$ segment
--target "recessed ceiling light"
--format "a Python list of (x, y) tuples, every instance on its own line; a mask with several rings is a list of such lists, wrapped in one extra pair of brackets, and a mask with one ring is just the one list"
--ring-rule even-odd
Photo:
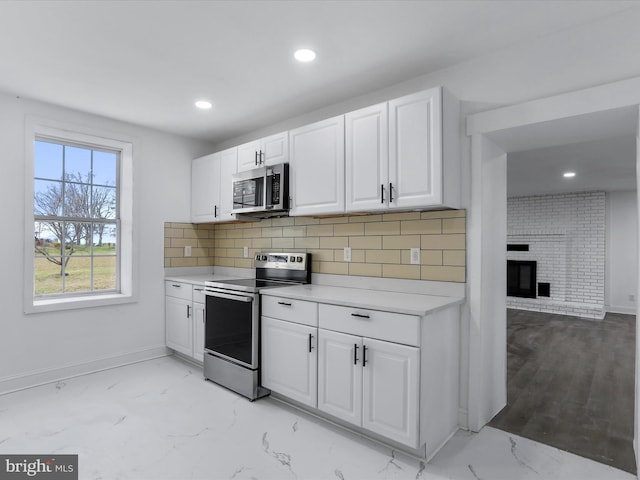
[(302, 62), (309, 62), (313, 61), (316, 57), (316, 53), (312, 50), (308, 49), (298, 49), (294, 54), (294, 58), (299, 61)]
[(576, 173), (574, 172), (572, 172), (568, 171), (570, 172), (565, 172), (563, 175), (563, 177), (568, 178), (572, 178), (576, 176)]
[(212, 108), (212, 104), (209, 102), (204, 100), (200, 100), (195, 102), (195, 106), (201, 109), (210, 109)]

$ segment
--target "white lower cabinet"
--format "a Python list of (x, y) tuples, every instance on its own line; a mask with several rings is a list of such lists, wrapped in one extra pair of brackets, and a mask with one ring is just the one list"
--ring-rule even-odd
[(362, 403), (362, 427), (378, 434), (414, 448), (419, 447), (419, 364), (420, 352), (419, 348), (365, 338), (363, 342), (363, 358), (365, 363), (362, 369), (363, 386)]
[(183, 282), (165, 281), (165, 339), (167, 347), (203, 363), (204, 355), (204, 337), (205, 303), (204, 289), (200, 286)]
[(421, 316), (264, 295), (263, 300), (262, 333), (262, 384), (274, 392), (345, 426), (350, 426), (360, 432), (430, 459), (458, 428), (459, 306), (455, 304)]
[(414, 448), (418, 447), (419, 358), (419, 348), (320, 329), (319, 333), (318, 366), (318, 408), (327, 413), (361, 427)]
[(362, 409), (362, 338), (356, 336), (325, 330), (320, 330), (318, 336), (318, 408), (322, 411), (341, 419), (357, 425), (361, 425)]
[(166, 345), (171, 348), (185, 355), (192, 356), (193, 340), (192, 338), (193, 334), (191, 314), (192, 301), (174, 297), (166, 296), (165, 301), (166, 339)]
[(262, 360), (261, 365), (262, 385), (271, 390), (286, 396), (301, 403), (316, 408), (317, 401), (317, 328), (263, 316), (261, 321), (262, 337)]

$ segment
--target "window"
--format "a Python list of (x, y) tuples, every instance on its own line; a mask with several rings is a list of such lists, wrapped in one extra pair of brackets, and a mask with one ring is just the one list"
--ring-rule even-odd
[(27, 230), (25, 262), (27, 272), (25, 306), (26, 312), (71, 308), (118, 303), (132, 299), (131, 176), (131, 143), (34, 125), (32, 130), (28, 129), (27, 147), (31, 157), (29, 177), (30, 185), (27, 189), (31, 206)]

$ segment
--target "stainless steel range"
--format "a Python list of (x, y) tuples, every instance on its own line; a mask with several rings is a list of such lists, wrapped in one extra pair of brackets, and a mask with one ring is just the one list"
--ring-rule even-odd
[(248, 398), (252, 401), (270, 392), (260, 386), (260, 291), (264, 289), (296, 284), (310, 283), (310, 254), (296, 253), (265, 253), (255, 255), (256, 278), (248, 278), (205, 282), (206, 305), (205, 316), (205, 340), (204, 373), (205, 378), (228, 388)]

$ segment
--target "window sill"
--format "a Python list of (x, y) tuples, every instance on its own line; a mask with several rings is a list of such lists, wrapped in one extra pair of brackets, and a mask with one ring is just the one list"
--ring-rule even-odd
[(105, 295), (80, 297), (70, 297), (57, 299), (33, 300), (25, 304), (25, 314), (59, 311), (86, 308), (100, 307), (137, 302), (137, 300), (132, 294), (109, 294)]

